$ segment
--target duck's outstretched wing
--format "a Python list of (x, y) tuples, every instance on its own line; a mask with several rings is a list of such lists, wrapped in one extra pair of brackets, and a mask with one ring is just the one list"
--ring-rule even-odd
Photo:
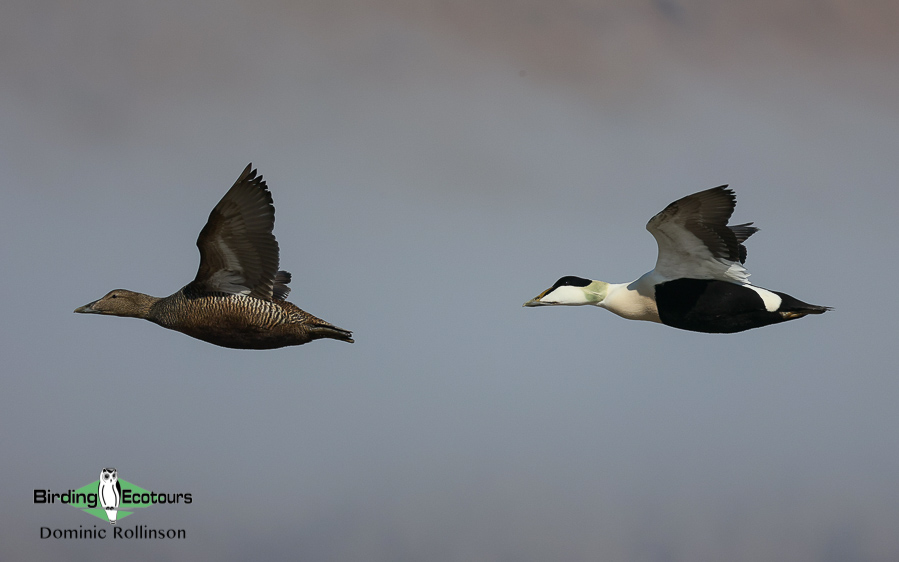
[(727, 223), (733, 212), (736, 202), (735, 193), (724, 185), (689, 195), (670, 204), (647, 223), (646, 228), (656, 239), (659, 251), (654, 272), (663, 279), (687, 278), (702, 279), (717, 279), (746, 284), (749, 274), (742, 265), (746, 258), (746, 247), (741, 243), (758, 230), (749, 223), (729, 227)]
[[(213, 209), (197, 240), (201, 258), (197, 275), (192, 285), (194, 289), (203, 292), (219, 292), (248, 295), (266, 300), (272, 300), (279, 263), (279, 247), (273, 234), (274, 218), (274, 208), (271, 195), (262, 177), (249, 164), (232, 187)], [(290, 279), (288, 274), (286, 281), (281, 277), (277, 278), (278, 284), (282, 289), (276, 296), (286, 296), (284, 284)]]

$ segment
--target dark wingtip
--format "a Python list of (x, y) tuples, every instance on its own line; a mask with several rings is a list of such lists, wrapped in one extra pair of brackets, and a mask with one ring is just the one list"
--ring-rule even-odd
[(284, 271), (278, 271), (275, 276), (273, 284), (273, 300), (285, 300), (291, 290), (290, 288), (286, 286), (291, 280), (291, 273)]
[(729, 196), (735, 201), (735, 193), (734, 189), (729, 187), (729, 184), (723, 184), (707, 190), (709, 192), (716, 191), (720, 191), (725, 193)]

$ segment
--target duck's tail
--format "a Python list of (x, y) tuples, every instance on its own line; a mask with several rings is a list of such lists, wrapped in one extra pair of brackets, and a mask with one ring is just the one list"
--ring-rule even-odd
[(809, 314), (821, 314), (834, 309), (831, 307), (823, 306), (806, 303), (788, 295), (781, 293), (776, 293), (782, 298), (782, 302), (777, 312), (779, 312), (784, 318), (788, 320), (805, 316)]
[(326, 338), (335, 339), (349, 343), (354, 343), (352, 336), (352, 332), (330, 324), (326, 322), (322, 322), (321, 324), (314, 325), (309, 327), (309, 333), (312, 339), (317, 339)]

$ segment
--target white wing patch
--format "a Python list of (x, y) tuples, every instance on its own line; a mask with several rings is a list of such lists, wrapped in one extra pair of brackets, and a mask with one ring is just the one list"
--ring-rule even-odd
[(706, 279), (715, 279), (743, 284), (748, 282), (749, 273), (740, 263), (715, 257), (703, 242), (696, 236), (679, 224), (661, 222), (649, 230), (657, 240), (659, 253), (654, 271), (657, 275), (667, 280), (683, 278)]
[(208, 288), (213, 291), (234, 294), (242, 294), (246, 295), (250, 293), (251, 289), (248, 285), (246, 278), (243, 272), (243, 267), (237, 255), (228, 245), (223, 238), (217, 237), (215, 243), (221, 257), (225, 262), (223, 268), (213, 273), (207, 282)]
[[(742, 284), (748, 283), (749, 274), (742, 263), (720, 256), (727, 247), (727, 241), (721, 238), (719, 233), (722, 229), (731, 234), (725, 225), (730, 214), (729, 210), (724, 214), (721, 209), (732, 208), (732, 191), (717, 188), (689, 196), (677, 201), (650, 219), (646, 227), (658, 243), (658, 257), (654, 272), (657, 277), (666, 280), (685, 278), (704, 279), (714, 279)], [(710, 248), (710, 244), (719, 248)], [(700, 238), (699, 234), (707, 239)]]
[(217, 271), (211, 276), (207, 282), (209, 289), (215, 292), (220, 292), (232, 294), (239, 294), (246, 295), (250, 294), (251, 289), (246, 286), (246, 281), (244, 277), (240, 272), (222, 269)]

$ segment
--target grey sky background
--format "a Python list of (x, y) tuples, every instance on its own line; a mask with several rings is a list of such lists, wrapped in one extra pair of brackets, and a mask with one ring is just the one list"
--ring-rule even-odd
[[(899, 556), (899, 469), (895, 230), (899, 169), (899, 5), (891, 1), (617, 2), (392, 1), (75, 3), (13, 0), (0, 20), (0, 159), (4, 175), (0, 223), (5, 287), (0, 432), (0, 559), (267, 560), (572, 560), (896, 560)], [(736, 222), (754, 221), (762, 230), (748, 244), (753, 283), (836, 309), (826, 315), (730, 336), (695, 334), (623, 319), (594, 308), (522, 309), (521, 304), (567, 274), (615, 282), (630, 281), (654, 266), (656, 245), (643, 226), (654, 213), (681, 196), (728, 182), (737, 192)], [(195, 240), (213, 206), (251, 160), (273, 192), (282, 268), (293, 273), (291, 302), (355, 333), (355, 345), (331, 341), (266, 352), (224, 350), (139, 320), (78, 316), (71, 310), (120, 287), (165, 297), (192, 279), (199, 261)], [(103, 466), (116, 466), (121, 478), (157, 492), (192, 492), (192, 505), (156, 506), (125, 519), (121, 525), (187, 529), (187, 541), (40, 541), (39, 527), (76, 528), (101, 522), (65, 506), (34, 506), (32, 489), (69, 490), (95, 480)]]

